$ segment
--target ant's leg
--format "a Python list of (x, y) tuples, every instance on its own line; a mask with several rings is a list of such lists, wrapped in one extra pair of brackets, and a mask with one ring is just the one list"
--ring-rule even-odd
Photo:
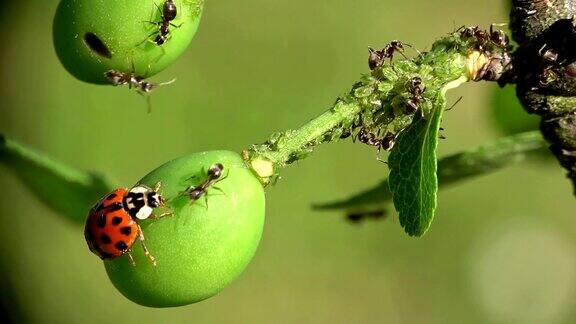
[(208, 210), (208, 197), (207, 193), (204, 194), (205, 206), (206, 210)]
[(220, 193), (219, 195), (227, 196), (227, 195), (221, 188), (216, 186), (212, 186), (211, 188), (214, 189)]
[(396, 51), (404, 57), (404, 58), (408, 60), (408, 57), (402, 52), (404, 51)]
[(155, 258), (151, 255), (146, 246), (144, 242), (145, 240), (143, 232), (139, 224), (138, 226), (137, 224), (139, 232), (139, 237), (144, 253), (148, 259), (149, 259), (153, 266), (156, 266), (156, 262)]
[[(157, 44), (158, 43), (152, 42), (160, 48), (161, 52), (157, 57), (148, 64), (148, 70), (151, 70), (152, 65), (157, 63), (166, 53), (165, 47)], [(167, 42), (171, 37), (171, 35), (170, 33), (166, 39)]]
[(163, 20), (163, 12), (161, 8), (160, 8), (156, 2), (154, 2), (154, 6), (155, 5), (157, 9), (160, 14), (160, 15)]
[(385, 164), (387, 164), (389, 163), (381, 158), (382, 150), (381, 152), (382, 146), (383, 145), (379, 145), (377, 151), (376, 157), (377, 161), (381, 162)]
[(403, 44), (409, 47), (413, 50), (417, 52), (418, 56), (421, 56), (422, 54), (423, 53), (416, 48), (410, 44), (405, 43)]
[(148, 21), (150, 20), (145, 20), (141, 22), (152, 24), (156, 26), (160, 26), (162, 24), (158, 22)]

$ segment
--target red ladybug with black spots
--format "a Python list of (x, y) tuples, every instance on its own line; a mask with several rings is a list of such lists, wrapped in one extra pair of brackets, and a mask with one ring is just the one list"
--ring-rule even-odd
[[(103, 260), (113, 259), (127, 253), (133, 265), (135, 263), (131, 253), (131, 249), (136, 240), (140, 240), (145, 254), (152, 264), (156, 265), (155, 259), (149, 252), (144, 243), (144, 235), (137, 221), (153, 217), (153, 209), (165, 205), (165, 200), (158, 192), (160, 188), (160, 182), (153, 188), (140, 184), (130, 189), (120, 188), (113, 191), (100, 200), (90, 211), (85, 226), (85, 237), (91, 251)], [(159, 217), (167, 215), (172, 213), (164, 213)]]

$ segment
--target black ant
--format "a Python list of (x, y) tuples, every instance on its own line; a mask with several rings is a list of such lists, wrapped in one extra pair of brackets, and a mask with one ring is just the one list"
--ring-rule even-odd
[[(207, 198), (205, 195), (209, 187), (220, 181), (225, 179), (227, 177), (221, 178), (223, 173), (224, 167), (221, 163), (215, 163), (208, 169), (207, 174), (207, 179), (198, 185), (188, 187), (184, 192), (193, 202), (199, 199), (204, 195), (207, 201)], [(218, 187), (212, 187), (220, 191), (221, 191)]]
[(177, 28), (181, 26), (171, 23), (176, 18), (177, 14), (177, 7), (173, 0), (166, 0), (161, 10), (157, 5), (157, 7), (160, 12), (162, 21), (158, 22), (148, 22), (158, 26), (158, 30), (151, 34), (148, 38), (156, 34), (158, 35), (154, 38), (154, 43), (159, 46), (163, 45), (167, 41), (170, 36), (170, 32), (169, 27), (172, 26)]
[(404, 50), (404, 45), (411, 46), (407, 44), (403, 44), (400, 40), (394, 40), (389, 43), (381, 50), (375, 50), (369, 46), (369, 55), (368, 64), (370, 69), (373, 70), (378, 67), (382, 65), (383, 61), (388, 58), (391, 62), (396, 51), (406, 58), (407, 57), (403, 54)]
[[(406, 104), (406, 112), (409, 114), (414, 114), (419, 108), (420, 103), (424, 100), (423, 94), (426, 88), (422, 86), (422, 81), (420, 77), (412, 77), (407, 84), (409, 94), (410, 92), (410, 97)], [(420, 111), (421, 115), (423, 115), (422, 109)]]
[(105, 73), (105, 77), (115, 86), (125, 85), (127, 84), (130, 89), (134, 88), (139, 92), (145, 94), (150, 92), (159, 85), (153, 84), (155, 83), (148, 82), (142, 77), (138, 76), (132, 72), (128, 73), (115, 70), (110, 70)]
[(140, 94), (148, 94), (157, 87), (167, 85), (175, 82), (175, 79), (166, 82), (160, 83), (153, 83), (145, 81), (145, 78), (137, 75), (133, 72), (128, 73), (115, 70), (110, 70), (105, 73), (105, 77), (109, 80), (112, 85), (117, 86), (128, 84), (129, 89), (135, 88)]
[[(148, 105), (148, 112), (151, 113), (151, 107), (150, 98), (148, 94), (155, 89), (155, 88), (173, 83), (176, 79), (171, 80), (167, 82), (159, 83), (158, 84), (145, 81), (145, 78), (137, 75), (133, 72), (123, 72), (116, 70), (108, 70), (105, 74), (106, 79), (113, 85), (116, 86), (126, 85), (127, 84), (130, 89), (134, 89), (140, 94), (146, 97)], [(134, 72), (134, 65), (132, 69)]]
[(370, 132), (364, 127), (362, 127), (356, 136), (359, 141), (367, 145), (374, 146), (378, 148), (378, 150), (383, 149), (386, 151), (388, 151), (392, 149), (395, 143), (396, 139), (396, 135), (389, 132), (382, 138), (380, 138), (375, 134)]
[(490, 40), (495, 44), (503, 49), (507, 49), (510, 45), (509, 41), (509, 37), (507, 36), (505, 32), (499, 29), (494, 29), (495, 24), (491, 24), (490, 27)]
[(494, 28), (495, 24), (491, 24), (489, 32), (481, 29), (477, 26), (461, 27), (460, 33), (461, 37), (470, 38), (475, 38), (477, 42), (476, 47), (479, 51), (485, 51), (489, 43), (491, 43), (503, 49), (507, 49), (509, 45), (509, 39), (507, 35), (501, 30), (495, 30)]

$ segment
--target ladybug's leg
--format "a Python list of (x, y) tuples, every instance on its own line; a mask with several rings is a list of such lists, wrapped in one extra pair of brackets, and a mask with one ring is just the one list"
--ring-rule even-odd
[(143, 232), (139, 224), (138, 223), (139, 234), (139, 238), (143, 248), (145, 254), (148, 259), (149, 259), (153, 266), (156, 266), (156, 261), (154, 257), (154, 256), (151, 255), (146, 246), (144, 242), (145, 240)]
[(126, 253), (128, 256), (130, 260), (132, 266), (136, 266), (135, 260), (134, 259), (131, 253), (131, 250), (128, 250)]

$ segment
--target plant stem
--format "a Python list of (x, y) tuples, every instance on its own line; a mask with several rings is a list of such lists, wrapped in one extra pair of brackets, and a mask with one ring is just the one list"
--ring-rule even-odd
[[(538, 130), (509, 136), (499, 139), (492, 143), (485, 144), (470, 150), (462, 152), (439, 159), (438, 164), (438, 180), (441, 189), (449, 185), (469, 180), (477, 176), (490, 174), (507, 166), (524, 161), (532, 153), (546, 149), (547, 143)], [(315, 205), (315, 209), (350, 209), (367, 208), (382, 205), (392, 200), (392, 195), (389, 188), (388, 180), (384, 180), (374, 187), (343, 200)]]
[(265, 185), (276, 178), (278, 170), (309, 155), (317, 145), (353, 136), (355, 131), (362, 128), (378, 139), (385, 134), (394, 138), (410, 125), (415, 114), (406, 109), (407, 101), (414, 96), (409, 87), (414, 78), (420, 78), (424, 90), (418, 108), (425, 117), (429, 117), (434, 99), (439, 91), (452, 81), (458, 80), (457, 85), (473, 78), (488, 61), (484, 53), (473, 50), (475, 44), (473, 40), (463, 38), (456, 32), (435, 42), (429, 52), (423, 53), (412, 59), (395, 60), (393, 64), (386, 62), (363, 77), (354, 85), (348, 94), (338, 99), (332, 107), (316, 118), (297, 129), (273, 134), (266, 142), (251, 147), (243, 152), (244, 159)]

